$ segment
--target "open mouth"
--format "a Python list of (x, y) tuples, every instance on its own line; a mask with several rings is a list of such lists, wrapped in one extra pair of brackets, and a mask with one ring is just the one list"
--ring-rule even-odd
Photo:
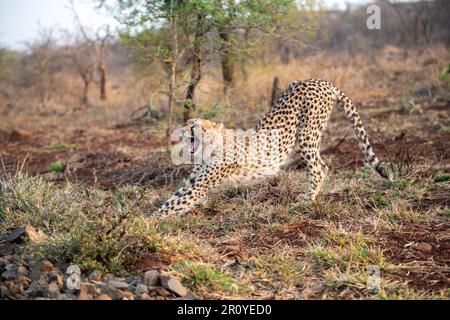
[(199, 140), (197, 138), (193, 137), (191, 138), (190, 151), (193, 155), (197, 150), (199, 146)]
[(195, 154), (198, 149), (200, 144), (200, 140), (195, 136), (193, 128), (191, 129), (190, 146), (190, 150), (191, 154)]

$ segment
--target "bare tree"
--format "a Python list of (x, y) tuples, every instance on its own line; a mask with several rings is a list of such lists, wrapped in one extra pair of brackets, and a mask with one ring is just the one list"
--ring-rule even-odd
[(74, 44), (70, 45), (65, 48), (66, 55), (73, 64), (73, 66), (80, 77), (83, 83), (82, 102), (85, 106), (89, 104), (89, 89), (91, 84), (94, 79), (94, 74), (96, 63), (94, 58), (95, 52), (93, 52), (93, 48), (87, 43), (77, 39)]
[(98, 30), (96, 34), (96, 40), (97, 62), (97, 70), (99, 75), (100, 81), (100, 100), (107, 100), (107, 62), (109, 54), (109, 41), (112, 37), (109, 26), (107, 26)]
[(56, 72), (61, 68), (60, 61), (56, 55), (56, 48), (55, 41), (52, 30), (41, 29), (37, 40), (32, 43), (26, 43), (29, 53), (25, 58), (24, 75), (25, 82), (35, 88), (42, 108), (47, 108), (49, 102), (55, 89), (56, 77)]
[(109, 47), (110, 41), (113, 37), (109, 26), (103, 26), (97, 29), (94, 35), (90, 35), (88, 31), (81, 21), (75, 7), (73, 0), (70, 0), (70, 8), (74, 17), (75, 22), (84, 40), (91, 48), (94, 53), (97, 72), (99, 77), (99, 95), (101, 100), (107, 100), (107, 76), (108, 64), (107, 64), (109, 53)]

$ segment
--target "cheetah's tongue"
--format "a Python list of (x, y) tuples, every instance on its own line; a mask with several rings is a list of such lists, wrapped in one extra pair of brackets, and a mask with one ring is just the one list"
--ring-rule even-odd
[(191, 143), (191, 148), (190, 152), (193, 154), (197, 151), (198, 146), (198, 142), (197, 139), (193, 139), (195, 140)]

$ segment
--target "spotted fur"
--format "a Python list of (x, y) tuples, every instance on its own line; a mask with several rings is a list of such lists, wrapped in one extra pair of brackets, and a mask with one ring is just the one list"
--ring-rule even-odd
[[(369, 164), (383, 177), (391, 180), (393, 175), (381, 165), (380, 161), (374, 153), (359, 115), (351, 100), (341, 91), (328, 82), (321, 80), (294, 81), (278, 100), (272, 109), (260, 120), (255, 129), (256, 138), (267, 139), (267, 132), (277, 132), (280, 140), (275, 153), (269, 144), (274, 142), (261, 143), (261, 147), (256, 151), (264, 153), (264, 157), (256, 161), (247, 161), (250, 152), (248, 139), (234, 141), (231, 157), (226, 161), (221, 159), (196, 165), (185, 186), (176, 192), (160, 209), (156, 214), (182, 214), (188, 212), (196, 205), (206, 200), (208, 191), (228, 182), (241, 184), (259, 181), (267, 177), (277, 175), (281, 167), (290, 161), (293, 155), (304, 162), (309, 173), (309, 186), (306, 195), (306, 201), (314, 201), (321, 190), (328, 168), (320, 155), (320, 144), (322, 135), (334, 106), (337, 105), (343, 109), (357, 137), (359, 146)], [(200, 119), (194, 119), (187, 122), (192, 131), (196, 128), (203, 130), (206, 136), (213, 137), (219, 135), (225, 149), (229, 144), (225, 141), (226, 131), (223, 125)], [(216, 153), (224, 150), (213, 146)], [(211, 139), (206, 139), (206, 144), (212, 144)]]

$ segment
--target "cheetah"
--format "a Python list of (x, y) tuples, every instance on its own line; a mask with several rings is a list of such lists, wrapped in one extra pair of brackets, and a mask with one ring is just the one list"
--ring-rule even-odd
[(328, 169), (319, 152), (322, 134), (327, 124), (332, 110), (335, 105), (343, 109), (357, 137), (359, 146), (367, 162), (384, 178), (392, 180), (394, 175), (382, 166), (381, 162), (374, 153), (358, 112), (349, 98), (332, 84), (324, 80), (312, 79), (304, 81), (294, 81), (279, 98), (270, 111), (261, 119), (253, 130), (246, 134), (230, 134), (231, 130), (225, 128), (223, 124), (200, 119), (189, 120), (186, 126), (189, 151), (194, 156), (200, 149), (208, 151), (209, 158), (196, 164), (184, 187), (179, 190), (155, 213), (159, 215), (182, 214), (188, 212), (197, 205), (206, 201), (208, 192), (227, 183), (245, 184), (260, 181), (270, 176), (274, 176), (295, 157), (305, 163), (309, 177), (309, 183), (305, 198), (306, 202), (314, 202), (321, 189)]

